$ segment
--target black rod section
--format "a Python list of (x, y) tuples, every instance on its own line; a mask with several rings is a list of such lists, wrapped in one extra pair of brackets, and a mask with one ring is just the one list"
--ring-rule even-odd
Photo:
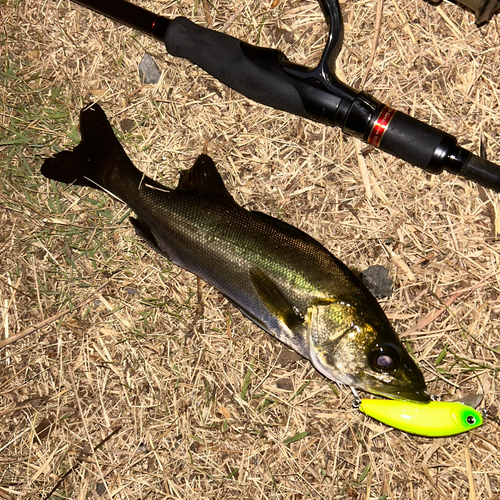
[(124, 0), (72, 0), (77, 3), (101, 14), (118, 22), (126, 25), (155, 38), (164, 43), (165, 34), (169, 24), (170, 20), (162, 16), (153, 13), (143, 8)]

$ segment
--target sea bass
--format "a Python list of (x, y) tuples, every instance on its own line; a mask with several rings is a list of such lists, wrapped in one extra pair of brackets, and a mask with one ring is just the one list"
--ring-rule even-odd
[(57, 181), (101, 189), (119, 198), (135, 212), (136, 218), (130, 219), (137, 232), (154, 249), (175, 264), (193, 273), (215, 287), (246, 316), (260, 327), (311, 361), (318, 371), (334, 381), (386, 397), (419, 401), (429, 400), (423, 375), (400, 341), (376, 299), (349, 269), (318, 242), (297, 228), (261, 212), (249, 211), (238, 205), (228, 191), (212, 160), (206, 155), (200, 155), (191, 169), (181, 172), (177, 189), (170, 189), (147, 177), (134, 166), (119, 143), (103, 111), (96, 103), (80, 112), (81, 143), (71, 151), (61, 152), (46, 160), (42, 167), (42, 174)]

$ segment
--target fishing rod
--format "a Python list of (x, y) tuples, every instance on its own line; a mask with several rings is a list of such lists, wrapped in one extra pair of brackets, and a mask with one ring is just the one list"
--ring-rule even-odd
[(339, 80), (335, 73), (335, 63), (343, 41), (343, 21), (338, 0), (318, 0), (329, 28), (326, 45), (316, 69), (293, 63), (279, 50), (254, 46), (231, 36), (197, 25), (184, 17), (169, 19), (124, 0), (73, 0), (80, 4), (163, 42), (171, 55), (187, 59), (200, 67), (226, 85), (256, 102), (331, 126), (338, 126), (344, 132), (433, 174), (439, 174), (444, 170), (463, 177), (500, 192), (500, 166), (476, 155), (459, 146), (455, 137), (380, 102), (367, 93), (355, 90)]
[[(478, 26), (489, 21), (494, 14), (500, 9), (500, 0), (458, 0), (459, 3), (467, 7), (475, 13), (475, 21)], [(441, 2), (441, 0), (430, 0), (431, 2), (436, 4)]]

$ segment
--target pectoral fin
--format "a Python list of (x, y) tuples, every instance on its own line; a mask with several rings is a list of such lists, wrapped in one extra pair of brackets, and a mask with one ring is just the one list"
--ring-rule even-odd
[(304, 320), (299, 311), (297, 311), (274, 282), (261, 270), (253, 267), (249, 272), (252, 283), (260, 299), (265, 306), (273, 315), (281, 320), (292, 332), (296, 327), (304, 322)]

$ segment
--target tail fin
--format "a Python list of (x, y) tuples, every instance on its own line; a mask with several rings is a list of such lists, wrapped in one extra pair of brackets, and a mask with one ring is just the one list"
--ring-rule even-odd
[(41, 173), (48, 178), (69, 184), (73, 184), (101, 189), (108, 189), (105, 173), (111, 174), (110, 169), (130, 165), (135, 169), (116, 137), (104, 112), (98, 104), (94, 104), (80, 111), (80, 129), (82, 140), (72, 151), (63, 151), (46, 160), (42, 166)]

